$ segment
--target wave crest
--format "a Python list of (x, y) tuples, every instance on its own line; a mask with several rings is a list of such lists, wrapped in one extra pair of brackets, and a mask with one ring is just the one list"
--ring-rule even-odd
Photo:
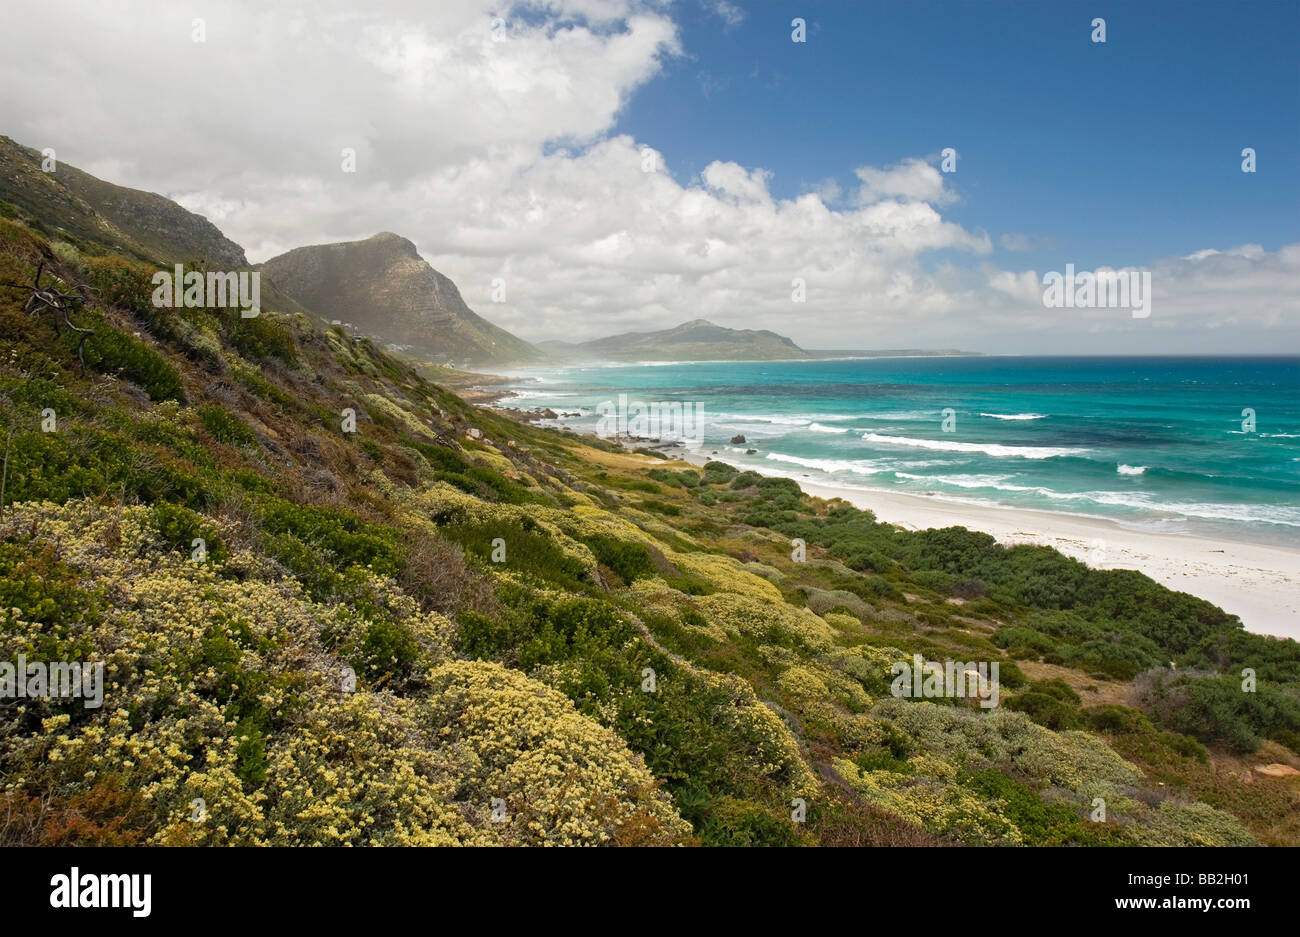
[(865, 441), (888, 445), (902, 446), (942, 451), (967, 452), (979, 452), (995, 457), (1017, 457), (1031, 459), (1041, 459), (1070, 456), (1079, 456), (1092, 450), (1079, 447), (1050, 447), (1012, 446), (990, 443), (970, 443), (942, 440), (916, 439), (905, 437), (890, 436), (874, 433), (867, 433), (861, 438)]

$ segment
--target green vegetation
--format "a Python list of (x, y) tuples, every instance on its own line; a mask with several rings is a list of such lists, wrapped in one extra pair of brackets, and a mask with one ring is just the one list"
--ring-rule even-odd
[[(1006, 547), (962, 528), (906, 533), (846, 504), (805, 497), (795, 483), (711, 462), (702, 468), (520, 423), (464, 402), (403, 360), (274, 307), (250, 321), (202, 309), (155, 309), (149, 301), (149, 266), (123, 257), (59, 247), (15, 220), (0, 220), (0, 281), (29, 282), (40, 262), (69, 288), (90, 288), (75, 320), (95, 329), (78, 361), (76, 339), (23, 312), (21, 288), (0, 288), (0, 336), (13, 351), (0, 365), (0, 430), (9, 440), (0, 528), (0, 659), (103, 660), (111, 696), (101, 710), (58, 699), (23, 699), (0, 734), (6, 842), (79, 844), (562, 843), (769, 845), (958, 843), (1040, 845), (1300, 843), (1300, 791), (1294, 778), (1261, 774), (1247, 783), (1222, 764), (1300, 764), (1300, 648), (1246, 633), (1220, 609), (1129, 572), (1097, 572), (1043, 547)], [(893, 699), (892, 666), (917, 654), (935, 662), (998, 662), (1000, 706), (985, 710), (973, 698)], [(205, 798), (212, 822), (189, 823), (189, 800)], [(492, 823), (493, 800), (503, 799), (511, 821)], [(342, 431), (343, 409), (356, 413), (356, 432)]]

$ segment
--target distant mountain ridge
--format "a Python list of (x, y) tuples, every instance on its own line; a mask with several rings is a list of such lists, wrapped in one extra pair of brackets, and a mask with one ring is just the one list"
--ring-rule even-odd
[(389, 232), (382, 232), (364, 240), (300, 247), (258, 265), (287, 294), (325, 319), (349, 322), (359, 330), (433, 363), (472, 365), (541, 362), (545, 356), (535, 347), (474, 313), (466, 304), (454, 282), (426, 263), (410, 240)]
[(795, 360), (812, 357), (790, 339), (769, 330), (733, 329), (717, 325), (705, 319), (695, 319), (669, 329), (651, 332), (630, 332), (581, 343), (553, 341), (537, 343), (556, 362), (665, 360), (670, 361), (747, 360)]
[(771, 330), (731, 329), (700, 318), (660, 331), (625, 333), (582, 343), (555, 341), (530, 344), (475, 313), (465, 302), (454, 282), (421, 259), (412, 241), (387, 231), (363, 240), (300, 247), (258, 265), (250, 264), (242, 247), (224, 235), (214, 223), (161, 195), (105, 182), (61, 160), (45, 172), (42, 152), (0, 135), (0, 204), (0, 214), (17, 214), (36, 229), (95, 253), (108, 249), (151, 263), (200, 265), (212, 270), (258, 269), (265, 273), (263, 287), (275, 308), (309, 315), (324, 322), (350, 322), (357, 332), (431, 363), (472, 369), (489, 365), (598, 362), (791, 360), (900, 354), (963, 354), (959, 352), (851, 352), (809, 351)]

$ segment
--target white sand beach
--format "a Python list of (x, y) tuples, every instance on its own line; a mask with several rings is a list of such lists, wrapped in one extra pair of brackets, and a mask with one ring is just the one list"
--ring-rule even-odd
[[(860, 508), (873, 511), (879, 520), (912, 530), (957, 526), (988, 533), (1004, 544), (1032, 543), (1051, 546), (1098, 569), (1137, 569), (1167, 587), (1201, 597), (1238, 616), (1248, 632), (1300, 639), (1300, 550), (1172, 534), (1131, 531), (1107, 520), (1011, 508), (995, 508), (918, 495), (832, 487), (794, 478), (808, 494), (828, 499), (838, 497)], [(688, 461), (700, 465), (710, 457), (692, 453)]]

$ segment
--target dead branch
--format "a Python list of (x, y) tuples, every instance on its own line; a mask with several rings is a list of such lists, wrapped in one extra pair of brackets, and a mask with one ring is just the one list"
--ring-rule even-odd
[(81, 336), (77, 348), (77, 355), (84, 371), (85, 367), (83, 349), (88, 337), (94, 334), (93, 329), (79, 327), (73, 323), (70, 317), (71, 307), (83, 305), (86, 300), (84, 292), (64, 292), (50, 287), (42, 287), (40, 281), (46, 261), (42, 259), (38, 265), (33, 282), (30, 286), (7, 281), (0, 285), (31, 291), (24, 304), (24, 312), (30, 315), (38, 316), (48, 309), (58, 314), (51, 318), (57, 335), (61, 335), (59, 324), (59, 317), (67, 328)]

